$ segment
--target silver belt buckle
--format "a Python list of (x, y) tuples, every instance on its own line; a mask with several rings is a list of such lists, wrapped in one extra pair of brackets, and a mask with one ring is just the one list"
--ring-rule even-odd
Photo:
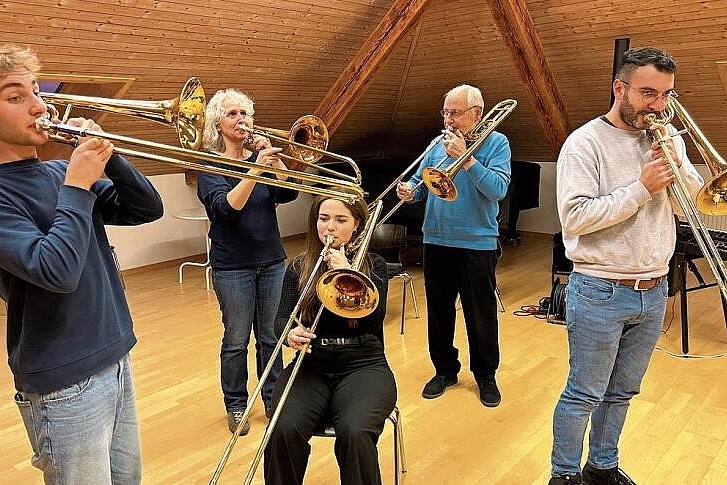
[(329, 345), (341, 345), (345, 344), (345, 339), (341, 338), (323, 338), (321, 339), (320, 340), (320, 345), (324, 346)]
[(656, 278), (649, 278), (647, 279), (636, 279), (635, 281), (634, 288), (633, 286), (634, 291), (646, 291), (651, 288), (640, 288), (640, 283), (643, 281), (647, 282), (652, 280)]

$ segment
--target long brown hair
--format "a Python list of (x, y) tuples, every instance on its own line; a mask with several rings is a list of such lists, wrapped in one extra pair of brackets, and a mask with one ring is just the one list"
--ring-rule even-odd
[[(330, 199), (341, 200), (348, 209), (358, 225), (352, 236), (351, 243), (360, 237), (368, 218), (368, 208), (364, 201), (359, 199), (353, 204), (335, 197), (319, 195), (315, 197), (309, 212), (306, 248), (301, 257), (297, 260), (300, 264), (299, 273), (298, 290), (302, 291), (312, 272), (324, 246), (319, 237), (317, 227), (320, 207), (323, 202)], [(307, 294), (303, 296), (301, 307), (302, 321), (307, 323), (312, 321), (320, 305), (315, 289), (314, 283)], [(368, 257), (363, 260), (362, 267), (358, 270), (370, 277), (371, 265)], [(328, 269), (324, 263), (318, 269), (313, 281), (316, 282)]]

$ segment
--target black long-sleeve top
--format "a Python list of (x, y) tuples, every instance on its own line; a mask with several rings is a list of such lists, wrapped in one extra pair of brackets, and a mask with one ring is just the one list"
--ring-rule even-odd
[[(320, 321), (315, 331), (317, 338), (353, 337), (366, 334), (371, 334), (379, 337), (383, 341), (383, 323), (385, 318), (388, 287), (388, 274), (385, 260), (377, 254), (368, 252), (372, 267), (370, 278), (379, 292), (379, 300), (376, 309), (369, 315), (358, 320), (358, 324), (352, 328), (347, 318), (341, 317), (324, 308)], [(288, 265), (283, 284), (280, 304), (275, 322), (276, 335), (280, 338), (291, 313), (300, 297), (298, 282), (300, 278), (301, 256), (298, 256)], [(309, 327), (313, 322), (302, 322), (304, 326)]]

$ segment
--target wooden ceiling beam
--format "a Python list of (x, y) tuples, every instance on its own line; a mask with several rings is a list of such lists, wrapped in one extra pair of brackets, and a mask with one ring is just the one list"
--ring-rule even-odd
[(374, 73), (382, 66), (397, 43), (406, 33), (409, 28), (416, 20), (429, 0), (395, 0), (390, 9), (384, 16), (379, 24), (339, 76), (335, 83), (330, 88), (316, 109), (315, 114), (323, 119), (331, 135), (335, 132), (355, 105), (359, 97), (368, 83), (372, 80)]
[(564, 102), (559, 92), (555, 78), (550, 68), (541, 42), (524, 0), (488, 0), (496, 22), (512, 55), (514, 63), (523, 82), (527, 87), (528, 96), (545, 136), (555, 156), (559, 153), (561, 146), (572, 129)]

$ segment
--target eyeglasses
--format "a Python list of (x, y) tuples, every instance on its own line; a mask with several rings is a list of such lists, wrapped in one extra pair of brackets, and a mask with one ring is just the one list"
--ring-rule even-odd
[[(676, 91), (672, 89), (662, 94), (658, 94), (656, 91), (649, 89), (638, 89), (634, 88), (641, 96), (643, 103), (648, 105), (662, 99), (667, 100), (670, 98), (675, 99), (679, 96)], [(629, 88), (631, 88), (630, 84), (626, 81), (621, 79), (617, 79)]]
[(440, 111), (441, 116), (444, 118), (451, 115), (453, 118), (457, 118), (461, 116), (468, 111), (478, 107), (479, 106), (472, 106), (463, 111), (457, 110), (452, 110), (444, 109)]

